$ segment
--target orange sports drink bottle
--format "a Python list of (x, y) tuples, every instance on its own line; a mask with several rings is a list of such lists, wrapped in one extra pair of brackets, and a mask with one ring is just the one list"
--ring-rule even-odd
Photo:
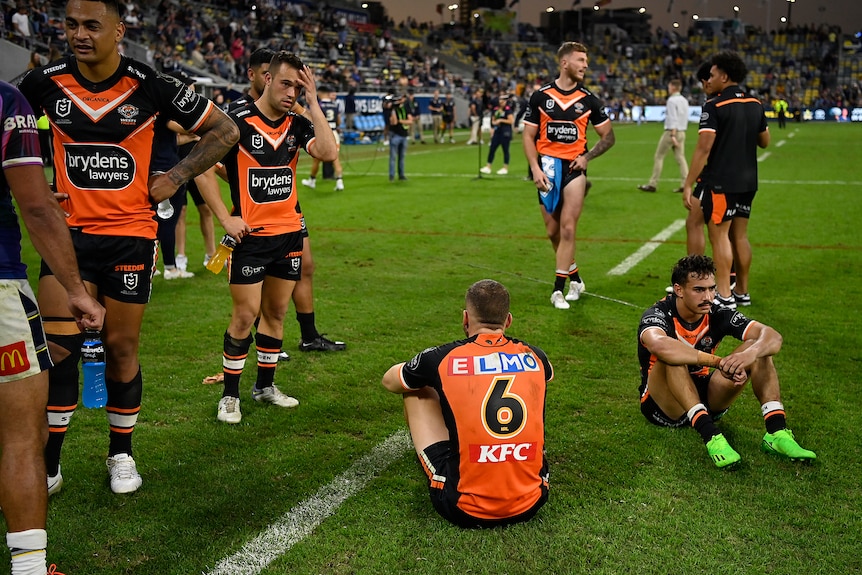
[(227, 260), (230, 256), (237, 244), (235, 240), (230, 235), (226, 234), (221, 240), (214, 254), (206, 264), (206, 268), (213, 273), (217, 274), (221, 272)]

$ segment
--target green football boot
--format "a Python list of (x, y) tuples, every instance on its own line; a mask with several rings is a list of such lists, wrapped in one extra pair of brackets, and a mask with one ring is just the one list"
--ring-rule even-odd
[(763, 438), (761, 445), (762, 452), (774, 454), (789, 458), (792, 461), (802, 460), (803, 461), (808, 461), (816, 459), (816, 454), (812, 451), (804, 449), (797, 443), (791, 430), (787, 429), (783, 429), (773, 433), (766, 433)]
[(732, 448), (722, 434), (718, 434), (713, 437), (706, 445), (708, 453), (715, 464), (718, 468), (724, 468), (738, 463), (741, 459), (740, 455)]

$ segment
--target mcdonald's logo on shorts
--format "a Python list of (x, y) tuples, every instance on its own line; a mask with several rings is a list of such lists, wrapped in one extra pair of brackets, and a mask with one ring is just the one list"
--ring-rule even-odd
[(30, 364), (24, 340), (9, 345), (0, 347), (0, 376), (8, 376), (18, 374), (26, 371), (30, 369)]

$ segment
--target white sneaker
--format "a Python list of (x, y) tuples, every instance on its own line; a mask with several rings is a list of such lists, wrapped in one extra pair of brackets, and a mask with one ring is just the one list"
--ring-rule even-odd
[(188, 259), (185, 254), (177, 254), (175, 258), (176, 264), (176, 268), (183, 271), (187, 271)]
[(312, 189), (316, 189), (316, 179), (314, 178), (310, 178), (306, 179), (303, 179), (302, 182), (303, 185)]
[(164, 280), (182, 279), (186, 279), (194, 277), (194, 273), (183, 270), (177, 267), (171, 268), (166, 267), (164, 273)]
[(480, 170), (481, 173), (486, 174), (491, 174), (492, 172), (491, 168), (487, 166), (485, 166), (480, 169)]
[(121, 453), (108, 458), (106, 461), (110, 477), (110, 486), (112, 491), (117, 494), (130, 493), (135, 491), (142, 485), (142, 479), (136, 468), (135, 460), (126, 453)]
[(205, 254), (203, 261), (203, 266), (206, 267), (212, 256), (209, 254)]
[(508, 173), (508, 169), (505, 167), (503, 167), (496, 172), (496, 174), (501, 175), (507, 175)]
[(61, 472), (61, 470), (58, 466), (58, 473), (53, 476), (47, 476), (47, 487), (48, 495), (51, 496), (57, 493), (61, 490), (63, 483), (63, 478)]
[(231, 424), (235, 424), (240, 423), (242, 417), (240, 409), (240, 401), (238, 397), (226, 396), (220, 399), (218, 406), (217, 419), (220, 421)]
[(343, 180), (339, 177), (336, 181), (336, 184), (334, 190), (337, 191), (342, 191), (346, 188), (344, 188)]
[(552, 293), (550, 300), (556, 309), (570, 309), (570, 304), (566, 300), (561, 290), (557, 290)]
[(298, 400), (281, 392), (275, 385), (271, 385), (260, 390), (253, 386), (252, 395), (255, 401), (268, 403), (282, 407), (291, 408), (300, 405)]
[(585, 283), (582, 281), (577, 282), (572, 280), (570, 283), (569, 290), (565, 297), (566, 301), (575, 301), (579, 300), (580, 296), (585, 290)]

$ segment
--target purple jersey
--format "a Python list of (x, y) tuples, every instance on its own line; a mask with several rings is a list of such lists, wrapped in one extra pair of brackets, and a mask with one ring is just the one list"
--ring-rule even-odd
[(26, 165), (42, 165), (35, 114), (23, 96), (14, 86), (0, 80), (0, 119), (3, 125), (2, 144), (0, 148), (0, 161), (3, 169), (0, 173), (0, 279), (26, 279), (26, 267), (21, 260), (21, 234), (17, 216), (12, 201), (9, 184), (6, 179), (5, 170)]

